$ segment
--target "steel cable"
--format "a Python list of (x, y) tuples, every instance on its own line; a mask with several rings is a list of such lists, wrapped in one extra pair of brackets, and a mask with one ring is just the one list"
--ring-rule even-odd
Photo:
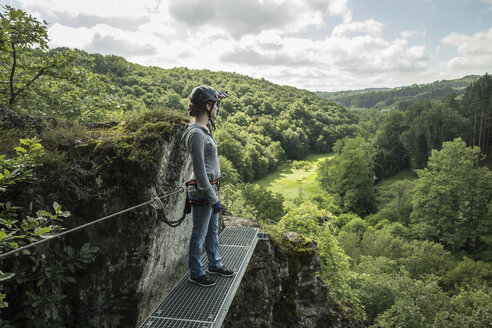
[(10, 251), (2, 254), (0, 254), (0, 260), (17, 253), (49, 241), (63, 236), (83, 229), (95, 224), (136, 209), (137, 208), (144, 206), (161, 199), (184, 191), (184, 187), (180, 187), (180, 188), (158, 197), (154, 197), (149, 201), (139, 204), (118, 212), (109, 215), (95, 220), (77, 227), (71, 229), (35, 242), (29, 244)]

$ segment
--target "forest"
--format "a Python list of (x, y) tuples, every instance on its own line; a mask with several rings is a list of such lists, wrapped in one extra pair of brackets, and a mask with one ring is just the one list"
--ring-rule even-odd
[[(417, 86), (350, 96), (350, 102), (342, 105), (307, 91), (233, 73), (182, 68), (164, 69), (133, 64), (118, 56), (94, 54), (67, 48), (49, 49), (46, 24), (22, 11), (7, 6), (0, 17), (0, 108), (27, 117), (54, 120), (63, 130), (63, 138), (73, 137), (89, 126), (107, 125), (129, 129), (151, 117), (161, 116), (176, 121), (185, 120), (189, 94), (194, 86), (206, 84), (231, 95), (223, 101), (214, 135), (217, 140), (222, 170), (227, 174), (222, 192), (224, 203), (234, 214), (255, 220), (275, 239), (286, 231), (296, 231), (316, 241), (323, 264), (320, 274), (337, 300), (349, 308), (369, 327), (490, 327), (492, 320), (492, 174), (490, 170), (492, 111), (492, 77), (487, 74), (423, 87)], [(46, 204), (37, 212), (25, 204), (13, 204), (9, 191), (19, 184), (32, 182), (43, 167), (50, 168), (57, 157), (62, 163), (68, 155), (54, 151), (49, 135), (43, 140), (19, 130), (6, 129), (0, 122), (0, 254), (62, 231), (62, 217), (70, 216), (62, 204)], [(69, 249), (66, 258), (56, 268), (48, 266), (33, 254), (28, 265), (18, 262), (11, 272), (0, 272), (0, 308), (8, 309), (9, 291), (4, 282), (32, 279), (31, 271), (38, 275), (37, 286), (26, 297), (31, 313), (42, 315), (45, 304), (61, 304), (63, 295), (50, 294), (50, 280), (74, 283), (71, 274), (94, 260), (97, 249), (86, 244), (82, 249)], [(283, 196), (253, 183), (285, 163), (297, 163), (313, 153), (334, 154), (318, 166), (319, 194), (311, 199), (301, 201), (293, 207), (284, 207)], [(44, 326), (39, 322), (27, 322), (28, 327)]]
[(460, 96), (464, 92), (467, 86), (481, 77), (473, 74), (459, 79), (437, 81), (427, 84), (414, 84), (410, 86), (404, 86), (391, 89), (386, 88), (355, 90), (332, 92), (314, 92), (320, 96), (331, 100), (336, 103), (350, 108), (354, 107), (359, 108), (375, 108), (381, 110), (386, 110), (395, 109), (404, 110), (413, 102), (417, 100), (430, 100), (428, 101), (438, 100), (444, 96), (453, 92)]

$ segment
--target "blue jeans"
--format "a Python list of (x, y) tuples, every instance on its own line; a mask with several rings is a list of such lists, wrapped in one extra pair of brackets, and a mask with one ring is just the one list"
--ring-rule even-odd
[(205, 274), (205, 268), (201, 260), (202, 246), (205, 240), (205, 247), (208, 259), (208, 265), (210, 269), (215, 270), (222, 268), (221, 258), (218, 252), (218, 248), (219, 244), (218, 239), (218, 214), (212, 214), (212, 208), (208, 205), (192, 205), (192, 211), (193, 225), (189, 248), (189, 257), (188, 255), (190, 274), (190, 278), (197, 278)]

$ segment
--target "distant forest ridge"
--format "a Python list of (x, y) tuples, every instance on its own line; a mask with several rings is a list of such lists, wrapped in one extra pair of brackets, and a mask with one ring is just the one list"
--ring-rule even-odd
[(352, 90), (333, 92), (315, 92), (318, 96), (329, 99), (340, 105), (350, 108), (359, 108), (394, 109), (406, 110), (411, 103), (417, 100), (438, 100), (450, 93), (454, 92), (458, 95), (462, 94), (469, 85), (479, 79), (481, 75), (469, 75), (459, 79), (437, 81), (427, 84), (414, 84), (410, 86), (391, 88), (371, 88), (359, 90)]

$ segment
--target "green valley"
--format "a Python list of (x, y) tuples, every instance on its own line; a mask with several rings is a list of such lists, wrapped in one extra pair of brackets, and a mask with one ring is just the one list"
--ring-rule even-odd
[(316, 178), (316, 172), (319, 162), (325, 158), (329, 158), (333, 155), (327, 154), (311, 154), (301, 161), (290, 161), (283, 164), (274, 171), (264, 178), (254, 182), (274, 192), (282, 194), (285, 199), (285, 206), (290, 208), (298, 204), (304, 200), (308, 200), (319, 194), (320, 190), (319, 182)]
[[(217, 144), (221, 173), (220, 201), (229, 215), (246, 219), (270, 234), (274, 251), (285, 241), (285, 235), (293, 231), (314, 242), (309, 249), (298, 247), (297, 252), (319, 253), (319, 270), (314, 270), (338, 306), (370, 328), (490, 327), (492, 320), (492, 177), (489, 158), (492, 154), (492, 78), (489, 74), (385, 90), (344, 91), (333, 93), (315, 93), (235, 73), (181, 68), (165, 69), (134, 64), (119, 56), (95, 54), (68, 48), (48, 49), (47, 23), (7, 6), (2, 14), (0, 40), (0, 178), (0, 254), (56, 234), (96, 214), (110, 212), (109, 202), (118, 196), (123, 207), (150, 195), (157, 173), (181, 185), (191, 174), (190, 160), (180, 136), (190, 119), (187, 111), (191, 89), (199, 85), (209, 85), (220, 91), (228, 91), (231, 96), (221, 101), (220, 114), (212, 131)], [(105, 266), (104, 260), (97, 258), (97, 249), (75, 238), (76, 249), (59, 244), (3, 262), (0, 272), (0, 326), (16, 320), (23, 327), (45, 327), (42, 317), (52, 315), (53, 327), (68, 326), (78, 318), (58, 316), (56, 310), (81, 301), (69, 291), (90, 264)], [(140, 229), (140, 221), (133, 217), (125, 228), (141, 232), (143, 243), (158, 235), (172, 238), (155, 227), (158, 218), (151, 209), (142, 214), (148, 221), (148, 230)], [(140, 275), (146, 262), (140, 254), (127, 252), (130, 260), (114, 260), (111, 269), (134, 265)], [(287, 298), (279, 302), (282, 311), (289, 311), (289, 326), (296, 327), (299, 319), (295, 299)], [(89, 236), (101, 239), (128, 238), (128, 248), (137, 249), (130, 241), (131, 234), (117, 235), (121, 225)], [(78, 221), (65, 223), (62, 218), (70, 216), (69, 210), (78, 211)], [(296, 269), (304, 264), (281, 253)], [(57, 260), (48, 265), (43, 251)], [(139, 295), (128, 295), (135, 307)], [(161, 161), (170, 164), (160, 172)], [(168, 186), (164, 180), (162, 190), (180, 186)], [(144, 244), (144, 249), (158, 248)], [(116, 287), (121, 281), (110, 281)]]

